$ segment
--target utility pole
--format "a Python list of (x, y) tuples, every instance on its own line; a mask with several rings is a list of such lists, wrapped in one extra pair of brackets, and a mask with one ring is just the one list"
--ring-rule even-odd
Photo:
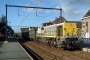
[(6, 7), (6, 20), (5, 27), (6, 25), (5, 36), (5, 41), (7, 41), (7, 4), (5, 5)]
[(62, 9), (60, 7), (60, 15), (61, 19), (60, 17), (60, 23), (62, 23)]

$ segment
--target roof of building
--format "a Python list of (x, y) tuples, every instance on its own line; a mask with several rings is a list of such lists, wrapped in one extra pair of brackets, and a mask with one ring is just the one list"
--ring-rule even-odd
[(64, 21), (68, 21), (62, 16), (63, 17), (59, 16), (61, 17), (55, 19), (53, 22), (54, 24), (63, 23)]
[(88, 10), (88, 11), (82, 18), (90, 16), (90, 10)]
[(37, 30), (38, 28), (39, 27), (35, 27), (33, 26), (29, 28), (29, 30), (33, 29)]
[(49, 20), (47, 21), (45, 22), (47, 23), (51, 23), (53, 22)]

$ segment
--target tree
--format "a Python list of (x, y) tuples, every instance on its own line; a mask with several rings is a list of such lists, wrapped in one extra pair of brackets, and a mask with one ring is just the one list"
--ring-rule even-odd
[(9, 26), (7, 26), (7, 31), (9, 36), (12, 36), (14, 34), (14, 30)]
[[(0, 32), (4, 35), (5, 35), (6, 27), (6, 16), (2, 15), (2, 17), (0, 17)], [(7, 26), (7, 34), (9, 34), (13, 35), (14, 34), (14, 30), (9, 26)]]
[(5, 24), (6, 22), (6, 16), (2, 15), (2, 17), (0, 19), (1, 19), (0, 22)]
[(5, 26), (5, 22), (6, 24), (5, 19), (6, 18), (3, 14), (2, 17), (0, 19), (0, 31), (4, 36), (5, 34), (5, 28), (6, 30)]

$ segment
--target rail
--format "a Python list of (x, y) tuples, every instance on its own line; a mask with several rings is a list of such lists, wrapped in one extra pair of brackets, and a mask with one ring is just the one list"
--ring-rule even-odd
[(18, 40), (17, 40), (21, 45), (28, 53), (34, 60), (45, 60), (39, 56), (39, 55), (35, 53), (29, 48)]

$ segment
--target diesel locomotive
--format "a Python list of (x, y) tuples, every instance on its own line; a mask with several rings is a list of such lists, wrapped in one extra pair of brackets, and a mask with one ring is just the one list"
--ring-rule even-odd
[[(53, 24), (52, 26), (52, 24), (48, 26), (43, 26), (43, 25), (38, 28), (37, 34), (38, 40), (42, 41), (44, 41), (40, 39), (44, 38), (45, 41), (46, 39), (46, 41), (49, 45), (58, 47), (66, 49), (75, 49), (80, 47), (80, 43), (79, 38), (81, 38), (81, 28), (77, 26), (77, 22), (66, 21), (66, 22), (61, 23), (57, 24)], [(78, 23), (80, 23), (79, 21)]]

